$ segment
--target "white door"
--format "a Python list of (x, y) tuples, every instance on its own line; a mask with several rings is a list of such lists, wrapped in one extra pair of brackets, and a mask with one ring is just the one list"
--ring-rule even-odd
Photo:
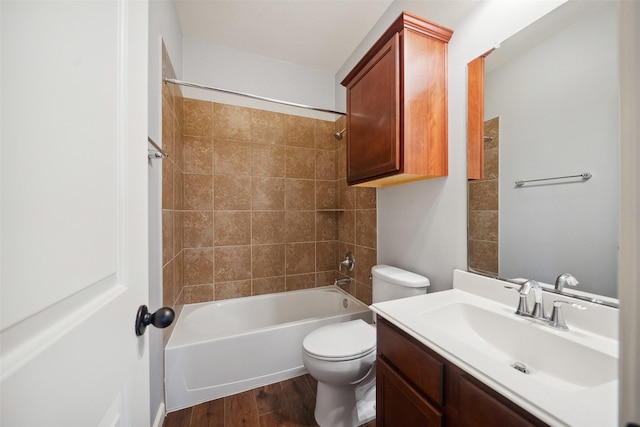
[(58, 426), (149, 426), (148, 335), (136, 337), (133, 324), (138, 306), (146, 303), (148, 297), (147, 248), (147, 167), (146, 163), (148, 2), (144, 0), (68, 1), (0, 1), (1, 34), (1, 210), (0, 423), (3, 427)]

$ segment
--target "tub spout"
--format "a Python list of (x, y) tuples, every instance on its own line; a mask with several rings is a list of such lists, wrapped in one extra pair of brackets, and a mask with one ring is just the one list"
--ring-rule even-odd
[(343, 285), (347, 285), (351, 284), (352, 280), (351, 277), (345, 277), (347, 278), (338, 279), (336, 278), (334, 282), (334, 286)]

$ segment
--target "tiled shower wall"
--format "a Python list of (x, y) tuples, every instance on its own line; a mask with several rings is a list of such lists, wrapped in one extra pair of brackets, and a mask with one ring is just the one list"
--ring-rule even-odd
[(499, 218), (498, 207), (499, 203), (498, 190), (499, 166), (499, 118), (497, 117), (484, 122), (485, 136), (484, 151), (484, 179), (468, 182), (468, 261), (469, 267), (480, 272), (493, 275), (498, 275), (498, 256)]
[[(355, 281), (344, 288), (366, 303), (371, 303), (370, 267), (376, 263), (376, 189), (346, 187), (344, 141), (336, 141), (332, 134), (344, 127), (344, 117), (336, 123), (284, 114), (179, 97), (168, 91), (163, 103), (163, 142), (171, 140), (172, 149), (181, 153), (163, 160), (163, 191), (164, 303), (170, 306), (330, 285), (337, 278), (349, 273)], [(337, 272), (339, 261), (348, 250), (355, 254), (357, 263), (354, 272)]]

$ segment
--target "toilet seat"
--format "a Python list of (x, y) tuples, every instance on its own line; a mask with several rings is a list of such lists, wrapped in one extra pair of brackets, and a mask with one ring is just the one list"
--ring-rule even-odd
[(337, 361), (344, 361), (356, 359), (363, 357), (376, 350), (376, 333), (374, 327), (360, 319), (357, 320), (327, 325), (319, 328), (313, 331), (306, 336), (303, 342), (303, 349), (310, 356), (320, 360)]

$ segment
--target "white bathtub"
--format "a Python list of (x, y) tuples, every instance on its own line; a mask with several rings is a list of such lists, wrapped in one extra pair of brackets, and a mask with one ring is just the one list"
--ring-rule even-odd
[(165, 349), (165, 382), (167, 411), (173, 411), (218, 398), (297, 376), (306, 373), (302, 360), (302, 341), (309, 332), (323, 325), (361, 318), (371, 324), (373, 316), (368, 307), (336, 286), (318, 288), (204, 303), (185, 305), (179, 317)]

